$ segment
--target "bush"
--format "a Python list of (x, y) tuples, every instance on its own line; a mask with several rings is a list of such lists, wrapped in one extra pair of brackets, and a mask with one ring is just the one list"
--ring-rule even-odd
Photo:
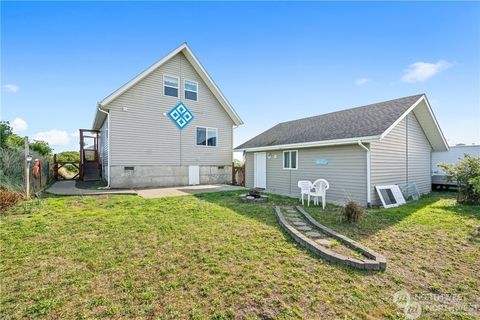
[(0, 188), (5, 189), (12, 191), (21, 192), (24, 190), (24, 150), (17, 149), (0, 148)]
[(19, 201), (23, 199), (23, 195), (20, 193), (12, 191), (2, 188), (0, 188), (0, 212), (5, 211), (10, 207), (17, 203)]
[(80, 162), (80, 155), (78, 151), (63, 151), (65, 152), (61, 152), (56, 155), (57, 159), (57, 161), (62, 162), (72, 161), (73, 162)]
[(350, 200), (347, 204), (342, 207), (341, 212), (344, 220), (348, 222), (353, 223), (358, 222), (361, 217), (363, 216), (364, 212), (364, 208), (362, 207), (354, 201)]
[(457, 202), (461, 204), (480, 204), (480, 157), (477, 157), (465, 154), (463, 158), (460, 162), (454, 165), (441, 164), (437, 165), (444, 170), (449, 176), (449, 181), (456, 182), (458, 186)]

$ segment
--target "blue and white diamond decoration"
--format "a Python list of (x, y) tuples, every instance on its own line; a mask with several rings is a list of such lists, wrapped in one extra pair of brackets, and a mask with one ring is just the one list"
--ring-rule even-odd
[(175, 106), (168, 114), (169, 118), (176, 124), (178, 128), (182, 129), (189, 123), (193, 120), (193, 116), (185, 105), (181, 102)]

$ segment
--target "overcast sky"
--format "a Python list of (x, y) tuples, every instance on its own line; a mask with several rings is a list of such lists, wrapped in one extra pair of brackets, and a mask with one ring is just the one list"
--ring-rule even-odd
[(419, 3), (345, 3), (276, 3), (272, 2), (224, 3), (93, 2), (77, 3), (51, 2), (47, 3), (1, 2), (1, 120), (10, 120), (18, 134), (49, 141), (56, 151), (78, 149), (78, 128), (91, 128), (96, 103), (183, 42), (187, 42), (242, 118), (246, 124), (235, 130), (235, 146), (280, 122), (425, 92), (449, 143), (480, 143), (480, 2), (458, 3), (429, 2)]

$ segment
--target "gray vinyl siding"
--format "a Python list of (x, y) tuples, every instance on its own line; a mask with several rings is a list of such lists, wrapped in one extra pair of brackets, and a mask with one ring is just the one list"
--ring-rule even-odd
[(107, 118), (106, 118), (100, 130), (100, 134), (99, 145), (100, 153), (102, 168), (102, 177), (104, 180), (108, 181), (108, 165), (109, 161), (108, 156), (108, 122)]
[[(167, 165), (171, 166), (180, 165), (231, 165), (232, 160), (233, 132), (233, 122), (229, 116), (181, 52), (109, 104), (111, 121), (110, 126), (110, 142), (111, 154), (110, 165), (115, 166), (144, 165)], [(165, 114), (178, 104), (181, 99), (195, 118), (181, 131)], [(196, 146), (196, 126), (201, 126), (217, 128), (218, 132), (217, 147)], [(163, 96), (163, 74), (173, 75), (180, 78), (179, 89), (179, 97)], [(198, 85), (198, 101), (185, 100), (184, 95), (183, 85), (185, 79), (196, 81)]]
[[(297, 186), (298, 180), (308, 180), (313, 181), (320, 178), (326, 179), (330, 183), (330, 188), (327, 192), (326, 200), (331, 203), (342, 204), (349, 198), (353, 199), (363, 205), (366, 205), (366, 152), (357, 145), (348, 145), (344, 146), (320, 147), (314, 148), (298, 149), (298, 170), (287, 170), (283, 169), (283, 150), (267, 151), (267, 191), (296, 197), (301, 195)], [(253, 152), (248, 152), (246, 162), (246, 187), (253, 187), (254, 173), (254, 159)], [(329, 160), (327, 165), (317, 165), (315, 161), (321, 159)]]
[(377, 205), (381, 204), (380, 200), (375, 189), (376, 185), (401, 184), (415, 182), (420, 193), (427, 193), (431, 191), (431, 147), (423, 131), (414, 114), (410, 112), (382, 141), (371, 143), (371, 166), (372, 204)]
[(402, 120), (381, 142), (373, 142), (370, 144), (371, 154), (371, 192), (372, 204), (377, 205), (381, 204), (380, 200), (374, 186), (381, 185), (401, 184), (406, 183), (407, 176), (406, 149), (406, 121)]
[(410, 113), (407, 118), (408, 126), (408, 182), (415, 182), (420, 193), (427, 193), (431, 192), (431, 156), (432, 148), (414, 114)]

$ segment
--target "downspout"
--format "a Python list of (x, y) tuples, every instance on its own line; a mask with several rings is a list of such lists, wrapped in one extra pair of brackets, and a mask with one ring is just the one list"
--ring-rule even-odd
[(367, 207), (370, 208), (371, 206), (371, 170), (370, 153), (370, 149), (365, 146), (361, 141), (358, 141), (358, 145), (364, 149), (366, 150), (367, 173)]
[(104, 111), (106, 110), (101, 109), (101, 105), (99, 103), (98, 108), (98, 110), (103, 113), (106, 114), (107, 118), (107, 125), (108, 129), (107, 140), (108, 152), (107, 150), (108, 165), (107, 169), (108, 175), (107, 186), (99, 188), (102, 189), (110, 189), (111, 179), (110, 168), (111, 164), (110, 153), (111, 152), (110, 147), (110, 121), (109, 112)]

